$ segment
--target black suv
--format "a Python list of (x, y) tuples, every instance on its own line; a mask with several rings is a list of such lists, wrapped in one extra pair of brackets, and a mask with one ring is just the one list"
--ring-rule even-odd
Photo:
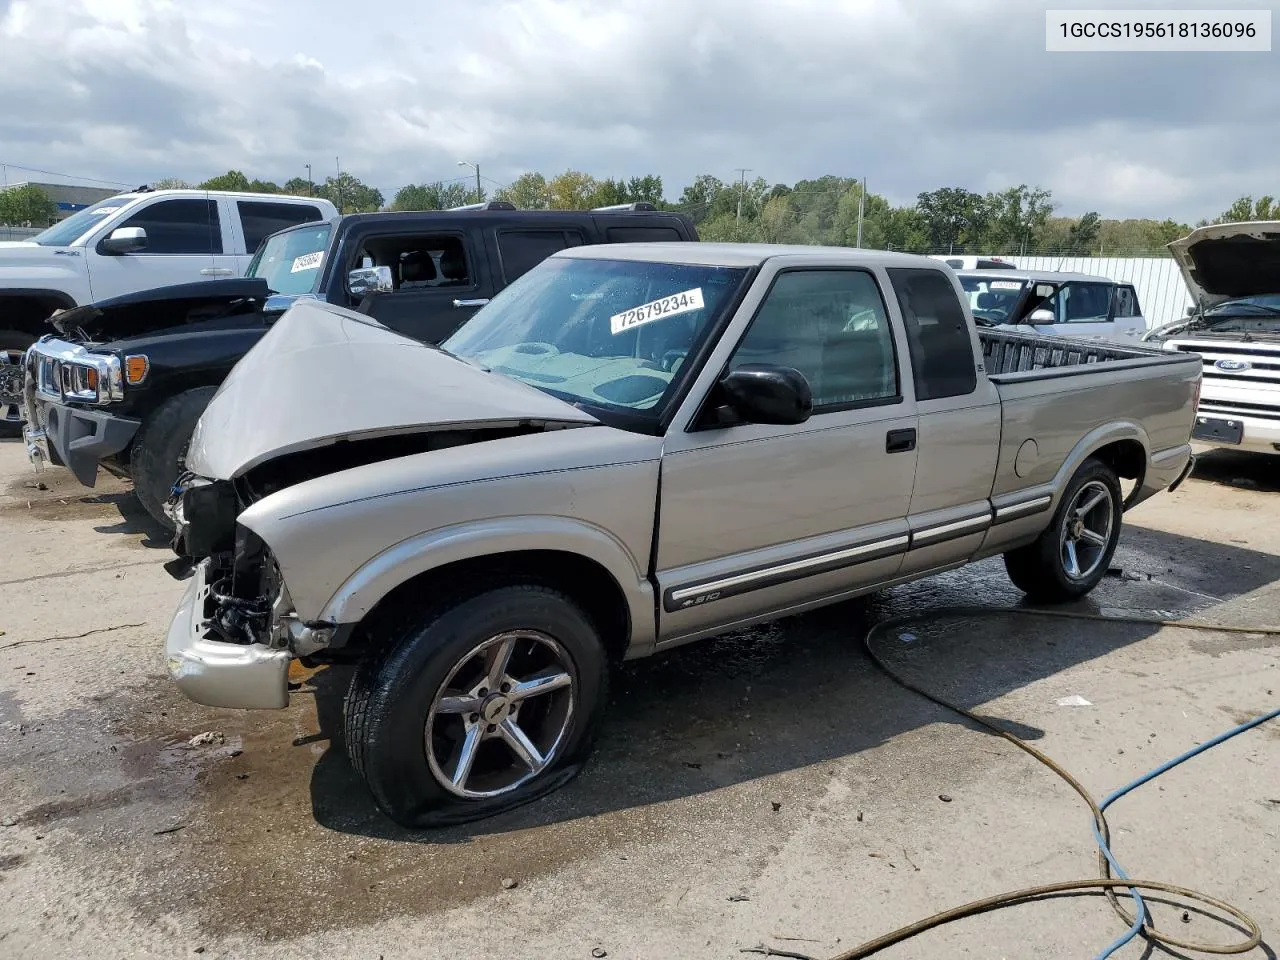
[[(172, 526), (163, 508), (195, 424), (220, 382), (292, 303), (305, 296), (361, 311), (391, 328), (428, 343), (442, 342), (496, 293), (556, 251), (572, 246), (622, 242), (697, 241), (696, 229), (689, 217), (637, 203), (588, 211), (518, 211), (510, 204), (494, 202), (436, 212), (355, 214), (284, 229), (263, 240), (242, 278), (165, 287), (73, 308), (49, 318), (60, 334), (43, 336), (25, 355), (25, 394), (27, 453), (37, 467), (46, 459), (67, 466), (82, 484), (93, 487), (98, 467), (131, 479), (140, 501), (160, 524)], [(322, 403), (324, 384), (315, 385)]]

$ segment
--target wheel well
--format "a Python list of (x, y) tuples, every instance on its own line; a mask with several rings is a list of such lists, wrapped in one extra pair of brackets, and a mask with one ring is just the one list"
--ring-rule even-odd
[(1145, 473), (1147, 462), (1146, 450), (1139, 441), (1130, 439), (1113, 442), (1091, 453), (1091, 457), (1108, 465), (1120, 478), (1141, 481)]
[[(611, 659), (620, 662), (630, 642), (631, 624), (625, 595), (613, 576), (597, 562), (571, 552), (552, 550), (527, 550), (465, 559), (430, 570), (411, 578), (390, 591), (364, 618), (363, 623), (372, 623), (383, 614), (408, 604), (421, 605), (423, 598), (453, 592), (474, 592), (476, 584), (487, 581), (490, 587), (513, 582), (536, 583), (561, 591), (580, 606), (593, 622)], [(359, 628), (351, 640), (357, 645), (365, 642), (364, 631)]]
[(75, 303), (63, 294), (49, 293), (36, 293), (0, 295), (0, 328), (31, 335), (34, 339), (45, 333), (52, 332), (52, 328), (45, 324), (45, 320), (57, 309), (74, 307)]

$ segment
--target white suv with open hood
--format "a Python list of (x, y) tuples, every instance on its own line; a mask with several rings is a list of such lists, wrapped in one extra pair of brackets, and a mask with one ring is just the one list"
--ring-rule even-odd
[(1165, 349), (1200, 354), (1204, 359), (1202, 388), (1193, 439), (1204, 445), (1280, 455), (1280, 221), (1219, 224), (1199, 228), (1169, 246), (1196, 303), (1186, 318), (1152, 330), (1143, 340), (1162, 343)]

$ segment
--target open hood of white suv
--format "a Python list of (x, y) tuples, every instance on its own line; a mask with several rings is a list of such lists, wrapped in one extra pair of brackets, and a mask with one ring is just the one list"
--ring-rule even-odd
[(1190, 293), (1201, 308), (1235, 298), (1280, 292), (1280, 221), (1254, 221), (1212, 225), (1198, 228), (1182, 239), (1170, 243), (1168, 247), (1179, 266)]
[(600, 422), (587, 412), (509, 377), (493, 373), (384, 327), (365, 315), (313, 300), (299, 300), (231, 370), (197, 423), (186, 459), (186, 468), (207, 479), (230, 480), (276, 457), (350, 440), (433, 431), (509, 425), (594, 424)]

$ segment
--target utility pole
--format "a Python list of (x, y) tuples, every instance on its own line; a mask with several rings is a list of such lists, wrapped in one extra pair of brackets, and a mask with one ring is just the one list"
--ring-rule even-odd
[(740, 185), (737, 208), (736, 222), (740, 222), (741, 217), (742, 201), (745, 190), (745, 173), (752, 172), (750, 168), (735, 168), (740, 174)]
[(863, 226), (866, 190), (866, 179), (864, 175), (862, 182), (858, 207), (856, 246), (858, 248), (862, 248)]
[(308, 180), (308, 196), (310, 197), (314, 195), (312, 168), (311, 164), (307, 163), (305, 166), (308, 172), (307, 182)]
[(335, 180), (336, 202), (339, 215), (343, 215), (342, 186), (341, 177), (342, 175), (339, 158), (335, 156), (335, 165), (337, 173), (337, 179)]

